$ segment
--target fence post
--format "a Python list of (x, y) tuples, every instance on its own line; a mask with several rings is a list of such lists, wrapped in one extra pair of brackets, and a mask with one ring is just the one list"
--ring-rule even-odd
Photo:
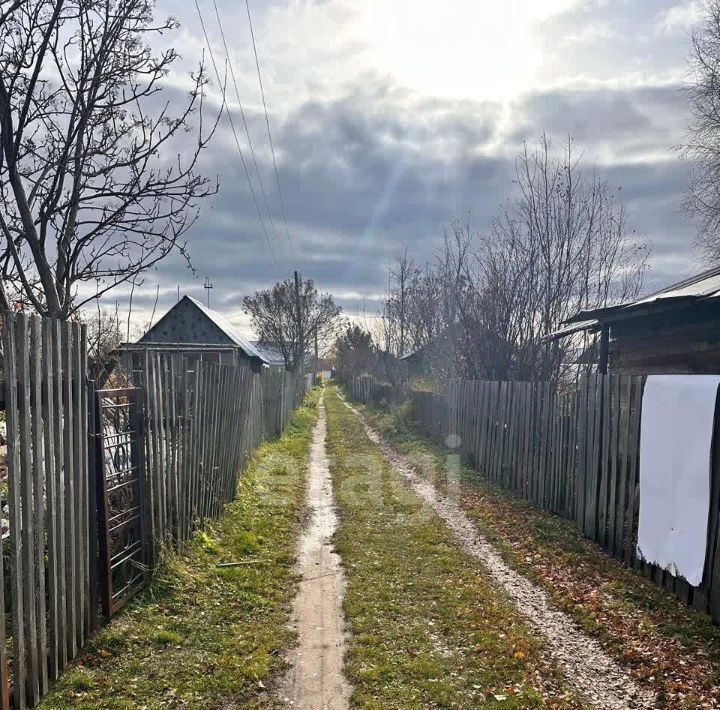
[(87, 472), (89, 516), (89, 541), (88, 548), (89, 566), (90, 632), (94, 632), (98, 627), (98, 572), (99, 568), (98, 551), (98, 488), (97, 484), (98, 467), (102, 459), (102, 447), (97, 415), (97, 398), (94, 380), (88, 380), (87, 384), (88, 418), (88, 468)]

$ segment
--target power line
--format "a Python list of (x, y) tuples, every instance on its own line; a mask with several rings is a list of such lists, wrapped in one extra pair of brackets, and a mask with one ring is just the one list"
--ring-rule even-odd
[(267, 213), (276, 242), (277, 247), (279, 244), (279, 238), (272, 216), (267, 195), (258, 165), (250, 134), (248, 125), (241, 100), (231, 57), (224, 33), (223, 26), (220, 16), (216, 0), (212, 0), (220, 34), (225, 53), (227, 63), (230, 70), (231, 78), (235, 91), (236, 99), (239, 107), (244, 128), (259, 184), (264, 200)]
[(249, 6), (249, 0), (245, 1), (252, 41), (256, 65), (259, 83), (263, 104), (269, 142), (271, 149), (274, 169), (279, 197), (283, 212), (284, 223), (286, 235), (290, 247), (294, 252), (294, 245), (290, 237), (288, 227), (287, 214), (282, 192), (274, 148), (269, 121), (268, 112), (262, 79), (251, 14)]
[(223, 106), (225, 110), (234, 138), (241, 160), (245, 174), (265, 237), (270, 250), (273, 262), (277, 268), (278, 265), (274, 250), (263, 218), (245, 159), (227, 103), (224, 83), (221, 81), (219, 72), (201, 11), (197, 0), (193, 0), (195, 5), (209, 53), (218, 84), (222, 89)]

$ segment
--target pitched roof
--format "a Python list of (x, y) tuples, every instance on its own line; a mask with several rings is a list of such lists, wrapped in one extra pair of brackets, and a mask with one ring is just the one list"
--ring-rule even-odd
[(241, 336), (224, 316), (217, 312), (205, 306), (200, 301), (190, 296), (186, 295), (176, 304), (151, 328), (144, 334), (140, 341), (144, 341), (151, 332), (159, 326), (162, 321), (181, 303), (185, 301), (190, 303), (196, 308), (218, 328), (236, 345), (241, 349), (246, 356), (259, 359), (266, 364), (270, 364), (268, 360), (262, 355), (257, 350), (249, 341)]
[(263, 357), (268, 364), (285, 367), (285, 360), (281, 350), (275, 343), (265, 343), (261, 341), (250, 341), (255, 350)]
[(184, 296), (189, 300), (198, 308), (237, 345), (250, 357), (257, 357), (264, 360), (262, 356), (250, 342), (241, 336), (224, 316), (216, 311), (208, 308), (196, 299), (190, 296)]
[(568, 319), (565, 323), (579, 323), (583, 321), (596, 321), (615, 320), (655, 311), (702, 302), (709, 302), (720, 299), (720, 265), (686, 279), (631, 302), (597, 309), (581, 311)]

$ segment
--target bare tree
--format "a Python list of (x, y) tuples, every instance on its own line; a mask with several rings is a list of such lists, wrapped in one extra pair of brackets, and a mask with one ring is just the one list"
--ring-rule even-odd
[(323, 342), (333, 338), (339, 326), (341, 308), (337, 306), (330, 294), (319, 294), (312, 280), (294, 280), (290, 277), (284, 281), (276, 283), (272, 289), (258, 291), (243, 299), (243, 309), (251, 318), (254, 329), (260, 341), (276, 346), (283, 355), (286, 368), (292, 371), (301, 370), (315, 340)]
[[(479, 379), (502, 379), (554, 380), (563, 376), (577, 353), (593, 346), (593, 342), (549, 342), (544, 338), (578, 310), (613, 304), (638, 295), (647, 266), (648, 246), (628, 230), (622, 200), (593, 170), (584, 169), (570, 139), (558, 155), (545, 136), (533, 151), (525, 147), (516, 164), (517, 197), (507, 202), (503, 213), (484, 235), (472, 234), (469, 225), (453, 224), (434, 259), (414, 273), (404, 309), (406, 331), (414, 348), (422, 348), (423, 369), (435, 378), (459, 375)], [(396, 270), (395, 283), (390, 284), (389, 294), (397, 294), (400, 287)], [(397, 340), (398, 323), (386, 317), (386, 328), (395, 328)], [(391, 314), (398, 298), (389, 303)]]
[(489, 233), (480, 243), (476, 284), (477, 313), (481, 315), (474, 331), (484, 336), (487, 347), (483, 365), (497, 378), (545, 380), (559, 377), (577, 343), (547, 342), (544, 337), (559, 327), (562, 322), (580, 310), (599, 307), (637, 297), (647, 266), (648, 246), (628, 230), (624, 208), (618, 192), (613, 192), (594, 170), (584, 169), (569, 138), (560, 154), (555, 154), (545, 136), (532, 152), (526, 147), (517, 162), (516, 177), (519, 193), (518, 198), (508, 204), (503, 215), (494, 221)]
[(720, 0), (704, 0), (702, 4), (704, 19), (693, 33), (690, 60), (691, 79), (685, 91), (690, 104), (691, 118), (688, 124), (687, 142), (682, 148), (682, 154), (693, 162), (684, 203), (688, 212), (698, 219), (698, 231), (697, 242), (707, 257), (716, 261), (720, 256), (720, 157)]
[(408, 255), (409, 250), (405, 249), (402, 255), (397, 258), (394, 265), (389, 269), (389, 291), (383, 307), (383, 318), (388, 338), (385, 349), (401, 357), (412, 347), (408, 338), (409, 312), (409, 304), (412, 292), (416, 285), (416, 279), (420, 272), (419, 268)]
[(40, 313), (63, 318), (122, 283), (129, 282), (174, 251), (188, 257), (183, 237), (196, 218), (199, 199), (216, 190), (216, 183), (196, 173), (197, 158), (217, 126), (217, 119), (207, 128), (203, 127), (202, 108), (205, 77), (202, 67), (190, 77), (187, 101), (164, 98), (163, 81), (178, 56), (173, 48), (156, 54), (148, 47), (150, 39), (177, 28), (175, 20), (155, 22), (153, 0), (0, 0), (0, 305), (7, 307), (14, 301), (29, 305)]
[(101, 389), (105, 386), (117, 363), (117, 356), (116, 352), (122, 341), (118, 306), (112, 311), (103, 310), (98, 307), (97, 312), (93, 317), (86, 313), (82, 319), (87, 326), (88, 364), (89, 377), (94, 380), (97, 387)]

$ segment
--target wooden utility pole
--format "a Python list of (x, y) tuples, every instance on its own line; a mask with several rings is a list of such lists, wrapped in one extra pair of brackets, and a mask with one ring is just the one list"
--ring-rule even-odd
[(300, 294), (300, 276), (297, 270), (295, 270), (294, 275), (295, 292), (297, 327), (298, 329), (298, 355), (296, 359), (298, 360), (295, 364), (295, 370), (302, 366), (305, 350), (305, 343), (302, 319), (302, 312)]
[(319, 355), (318, 338), (317, 327), (315, 327), (314, 332), (314, 343), (315, 365), (315, 372), (319, 371)]

